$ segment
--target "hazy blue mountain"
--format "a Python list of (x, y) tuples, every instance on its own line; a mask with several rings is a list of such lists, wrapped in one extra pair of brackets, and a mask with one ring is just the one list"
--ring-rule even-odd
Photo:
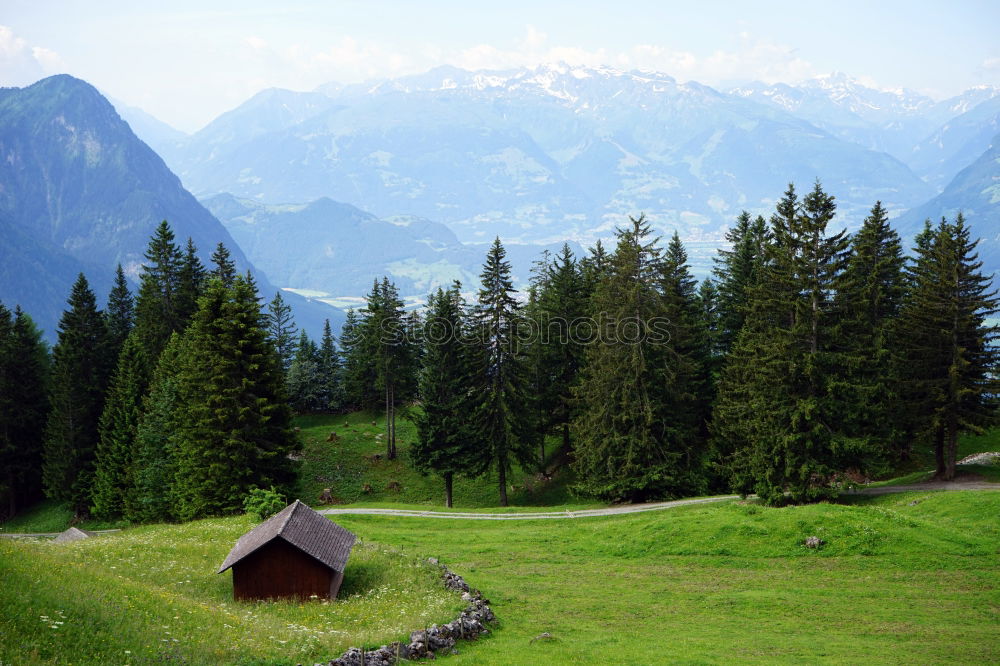
[[(225, 193), (203, 200), (203, 204), (222, 222), (254, 263), (280, 285), (325, 297), (339, 303), (354, 303), (370, 290), (374, 278), (389, 275), (403, 295), (411, 299), (421, 298), (439, 286), (446, 287), (458, 278), (469, 292), (478, 288), (479, 274), (488, 249), (486, 244), (462, 244), (445, 225), (420, 218), (402, 216), (380, 219), (353, 206), (324, 198), (305, 204), (267, 205)], [(508, 243), (506, 247), (516, 281), (525, 287), (533, 264), (545, 250), (556, 251), (561, 245), (523, 245)], [(570, 245), (579, 254), (583, 250), (577, 243)]]
[(187, 139), (189, 135), (171, 126), (139, 108), (114, 99), (108, 98), (121, 118), (128, 123), (133, 133), (150, 147), (166, 161), (175, 156), (180, 147)]
[[(949, 120), (914, 147), (907, 162), (917, 174), (939, 191), (953, 179), (960, 171), (973, 162), (990, 146), (994, 136), (1000, 131), (1000, 96), (992, 96), (959, 115)], [(998, 89), (983, 87), (975, 90), (983, 94), (1000, 93)]]
[[(446, 66), (421, 75), (359, 85), (321, 87), (329, 106), (308, 95), (300, 108), (286, 101), (296, 93), (260, 95), (194, 135), (172, 165), (191, 190), (203, 198), (224, 191), (263, 202), (310, 201), (324, 197), (349, 203), (380, 218), (401, 214), (445, 222), (463, 242), (487, 241), (498, 233), (507, 241), (539, 242), (606, 237), (630, 214), (645, 212), (662, 232), (680, 231), (686, 239), (713, 239), (743, 208), (767, 212), (790, 180), (808, 188), (817, 176), (836, 197), (847, 220), (859, 220), (877, 197), (897, 211), (927, 200), (934, 192), (897, 159), (841, 139), (784, 110), (695, 83), (680, 84), (665, 74), (560, 65), (500, 72), (469, 72)], [(285, 105), (299, 110), (291, 115), (280, 115)]]
[[(167, 218), (181, 243), (191, 236), (206, 263), (217, 242), (226, 243), (241, 271), (253, 268), (225, 228), (181, 186), (180, 182), (153, 150), (137, 138), (108, 101), (88, 83), (64, 74), (42, 80), (29, 87), (0, 89), (0, 209), (0, 222), (2, 226), (0, 299), (9, 306), (19, 302), (51, 336), (77, 271), (84, 270), (103, 303), (118, 261), (133, 279), (137, 276), (150, 235), (160, 221)], [(341, 313), (321, 304), (309, 304), (299, 299), (297, 316), (312, 330), (319, 331), (321, 313), (338, 320)], [(257, 280), (265, 296), (275, 289), (260, 273)]]
[(1000, 270), (1000, 133), (993, 137), (990, 147), (970, 165), (961, 171), (946, 187), (943, 192), (926, 203), (908, 212), (895, 222), (904, 238), (910, 239), (922, 228), (924, 220), (929, 219), (935, 224), (944, 216), (951, 221), (960, 210), (972, 227), (974, 236), (982, 237), (979, 253), (986, 270), (992, 272)]
[(783, 109), (816, 125), (843, 139), (876, 151), (885, 152), (905, 161), (914, 144), (950, 117), (946, 107), (939, 106), (931, 98), (909, 90), (884, 91), (870, 88), (841, 72), (808, 80), (796, 85), (752, 83), (729, 90), (732, 94)]

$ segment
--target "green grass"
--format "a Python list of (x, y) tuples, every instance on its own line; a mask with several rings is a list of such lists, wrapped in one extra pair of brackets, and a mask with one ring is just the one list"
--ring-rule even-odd
[[(889, 478), (877, 481), (871, 486), (906, 485), (931, 480), (936, 466), (934, 450), (928, 446), (916, 446), (911, 453), (911, 459), (889, 474)], [(1000, 428), (992, 428), (979, 435), (967, 433), (960, 435), (958, 442), (957, 460), (976, 453), (1000, 451)], [(974, 475), (985, 481), (1000, 482), (1000, 465), (962, 465), (957, 468), (958, 475), (967, 477)]]
[[(444, 483), (437, 475), (422, 475), (413, 469), (408, 457), (410, 445), (416, 438), (416, 429), (411, 421), (397, 416), (397, 460), (385, 460), (385, 415), (372, 412), (357, 412), (344, 415), (309, 415), (296, 419), (303, 445), (301, 500), (315, 505), (324, 488), (330, 488), (338, 503), (387, 503), (444, 508)], [(533, 470), (526, 472), (516, 468), (507, 481), (514, 489), (509, 495), (510, 504), (517, 506), (593, 506), (570, 496), (567, 487), (568, 476), (565, 471), (549, 482), (537, 479)], [(485, 478), (473, 479), (455, 477), (453, 499), (455, 508), (463, 510), (499, 506), (499, 493), (494, 473)], [(332, 432), (336, 434), (336, 441), (328, 441)]]
[[(68, 528), (74, 514), (69, 507), (50, 500), (45, 500), (33, 506), (24, 512), (15, 516), (10, 520), (0, 523), (0, 533), (42, 532), (61, 532)], [(83, 529), (98, 530), (123, 527), (125, 522), (117, 521), (85, 520), (77, 526)]]
[(0, 663), (150, 663), (168, 661), (202, 664), (308, 663), (337, 656), (350, 645), (375, 645), (406, 638), (411, 629), (452, 619), (464, 605), (456, 594), (443, 589), (434, 568), (390, 548), (366, 541), (354, 546), (338, 601), (236, 603), (232, 600), (231, 573), (214, 574), (235, 540), (254, 524), (246, 517), (198, 521), (189, 524), (148, 526), (74, 543), (0, 541)]
[[(0, 543), (0, 661), (19, 663), (71, 660), (77, 663), (126, 663), (124, 650), (132, 650), (135, 663), (180, 657), (195, 663), (263, 663), (330, 658), (347, 642), (376, 644), (394, 637), (383, 624), (409, 628), (455, 613), (445, 597), (436, 616), (399, 590), (426, 585), (428, 596), (436, 593), (426, 568), (414, 564), (428, 556), (438, 557), (488, 596), (501, 623), (489, 637), (459, 646), (460, 654), (446, 660), (454, 664), (714, 663), (996, 663), (1000, 657), (1000, 491), (910, 493), (877, 497), (852, 497), (842, 503), (776, 508), (735, 501), (681, 507), (659, 512), (569, 520), (483, 521), (338, 515), (337, 522), (381, 547), (355, 550), (344, 582), (351, 592), (390, 589), (336, 604), (235, 604), (229, 600), (229, 579), (211, 574), (237, 535), (251, 524), (241, 517), (178, 526), (153, 526), (66, 546)], [(802, 541), (813, 534), (827, 541), (818, 551), (805, 548)], [(555, 639), (531, 641), (545, 631)], [(396, 617), (402, 603), (411, 614)]]

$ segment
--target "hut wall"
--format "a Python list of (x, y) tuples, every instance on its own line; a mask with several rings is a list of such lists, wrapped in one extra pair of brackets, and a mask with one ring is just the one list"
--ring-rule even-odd
[(276, 538), (233, 566), (233, 587), (235, 600), (246, 600), (288, 597), (308, 598), (313, 595), (323, 598), (335, 598), (343, 574), (334, 571), (280, 538)]

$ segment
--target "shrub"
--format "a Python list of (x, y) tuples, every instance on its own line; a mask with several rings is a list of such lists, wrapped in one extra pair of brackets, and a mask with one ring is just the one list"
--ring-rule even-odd
[(250, 515), (254, 516), (258, 520), (262, 521), (272, 516), (284, 508), (287, 504), (286, 500), (272, 485), (270, 489), (253, 488), (245, 499), (243, 505), (245, 512)]

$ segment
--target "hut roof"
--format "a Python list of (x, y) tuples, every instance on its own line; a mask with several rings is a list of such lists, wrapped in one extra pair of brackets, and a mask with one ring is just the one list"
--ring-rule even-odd
[(221, 573), (274, 539), (281, 538), (335, 571), (343, 572), (351, 550), (356, 540), (355, 535), (321, 515), (297, 500), (280, 512), (240, 537), (217, 572)]
[(82, 530), (76, 527), (71, 527), (58, 535), (53, 539), (53, 543), (60, 543), (71, 542), (89, 538), (93, 536), (93, 533), (88, 531)]

